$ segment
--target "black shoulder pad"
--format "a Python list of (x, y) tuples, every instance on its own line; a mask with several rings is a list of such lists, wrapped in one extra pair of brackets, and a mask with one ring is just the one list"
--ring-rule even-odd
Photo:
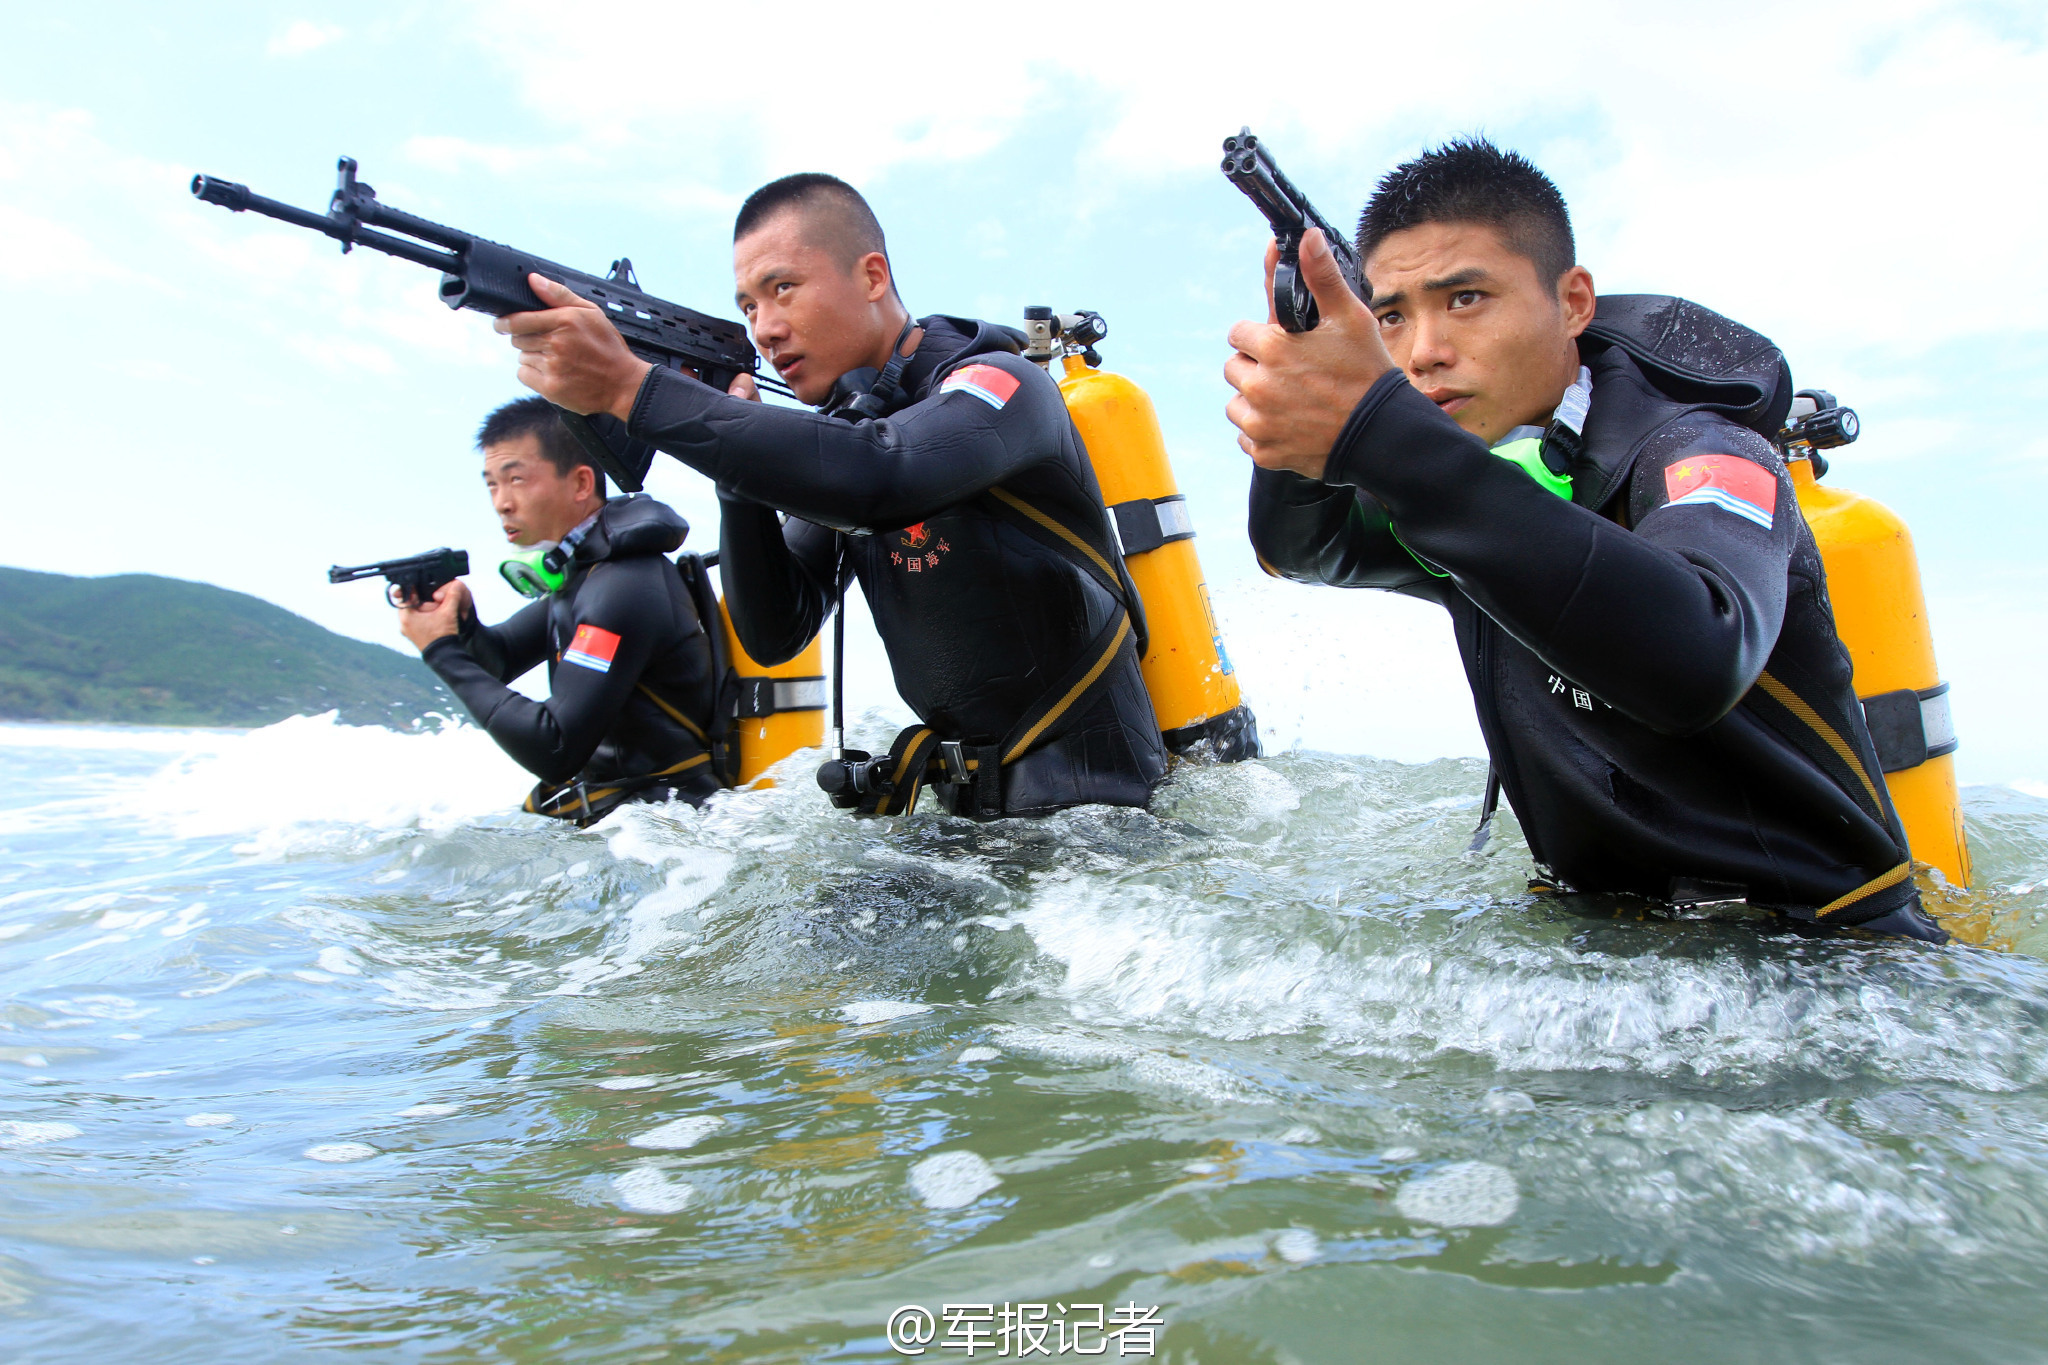
[(1584, 335), (1594, 343), (1621, 347), (1658, 389), (1679, 402), (1709, 406), (1767, 438), (1776, 438), (1795, 395), (1789, 367), (1778, 347), (1762, 334), (1688, 300), (1661, 295), (1608, 295), (1597, 298), (1596, 316)]

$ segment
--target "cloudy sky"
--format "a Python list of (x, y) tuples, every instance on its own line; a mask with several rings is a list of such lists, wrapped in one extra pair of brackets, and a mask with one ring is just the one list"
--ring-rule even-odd
[[(9, 413), (0, 562), (62, 573), (163, 572), (252, 592), (351, 635), (390, 640), (391, 620), (371, 590), (327, 587), (324, 566), (455, 543), (487, 567), (498, 555), (469, 440), (483, 412), (516, 393), (509, 353), (481, 317), (444, 310), (424, 270), (191, 200), (184, 185), (199, 170), (317, 209), (344, 153), (389, 202), (592, 270), (625, 253), (653, 293), (730, 315), (730, 216), (747, 190), (780, 173), (825, 168), (855, 181), (877, 206), (911, 307), (1014, 321), (1027, 303), (1100, 309), (1113, 327), (1105, 358), (1157, 400), (1245, 682), (1274, 739), (1413, 759), (1477, 749), (1441, 616), (1415, 604), (1259, 581), (1242, 536), (1244, 465), (1221, 414), (1227, 325), (1257, 311), (1262, 222), (1215, 170), (1220, 137), (1249, 122), (1333, 220), (1352, 219), (1377, 173), (1456, 132), (1484, 131), (1549, 169), (1573, 206), (1581, 254), (1604, 291), (1682, 293), (1776, 337), (1802, 383), (1832, 388), (1863, 414), (1866, 437), (1837, 460), (1834, 480), (1898, 507), (1914, 525), (1971, 780), (2048, 777), (2048, 737), (2035, 718), (2048, 651), (2048, 558), (2036, 490), (2048, 464), (2036, 412), (2048, 391), (2047, 14), (2038, 4), (1726, 4), (1709, 9), (1612, 5), (1298, 6), (1198, 20), (1184, 7), (1096, 6), (1087, 12), (923, 5), (730, 7), (501, 1), (343, 8), (238, 4), (13, 8), (0, 91), (0, 274), (15, 322), (0, 331)], [(701, 478), (670, 464), (651, 485), (715, 540), (714, 505)], [(892, 700), (870, 644), (851, 670), (857, 700)]]

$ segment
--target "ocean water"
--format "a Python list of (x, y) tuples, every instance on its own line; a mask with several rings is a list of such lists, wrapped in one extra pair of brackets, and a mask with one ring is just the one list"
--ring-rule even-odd
[(500, 1361), (866, 1361), (900, 1359), (886, 1332), (933, 1313), (925, 1359), (1017, 1357), (1032, 1338), (1174, 1361), (2004, 1361), (2048, 1359), (2048, 789), (1969, 788), (1978, 888), (1928, 897), (1963, 942), (1945, 949), (1778, 932), (1740, 907), (1675, 914), (1535, 897), (1511, 818), (1484, 855), (1465, 854), (1484, 770), (1470, 759), (1412, 765), (1300, 751), (1233, 767), (1183, 766), (1148, 812), (1093, 810), (983, 827), (933, 816), (858, 823), (824, 805), (799, 759), (783, 785), (690, 808), (635, 808), (586, 833), (507, 813), (526, 782), (474, 729), (405, 736), (304, 718), (250, 733), (0, 728), (0, 1360), (61, 1362)]

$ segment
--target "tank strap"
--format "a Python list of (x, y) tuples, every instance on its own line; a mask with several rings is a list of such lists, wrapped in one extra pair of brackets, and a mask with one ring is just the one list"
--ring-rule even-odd
[(1056, 681), (1028, 707), (998, 744), (977, 746), (946, 739), (930, 726), (909, 726), (896, 737), (884, 766), (887, 775), (879, 790), (863, 797), (856, 808), (861, 814), (896, 815), (912, 813), (923, 785), (940, 780), (969, 791), (973, 815), (990, 819), (1002, 813), (1000, 769), (1059, 737), (1086, 700), (1110, 681), (1110, 664), (1143, 635), (1142, 607), (1123, 570), (1120, 549), (1071, 526), (1010, 489), (997, 485), (988, 489), (983, 505), (997, 516), (1062, 555), (1109, 593), (1121, 608)]
[[(1852, 891), (1815, 911), (1815, 919), (1822, 921), (1856, 908), (1871, 897), (1905, 882), (1911, 876), (1912, 864), (1910, 860), (1904, 861)], [(1845, 921), (1853, 925), (1857, 921)]]
[(1878, 787), (1859, 756), (1845, 738), (1808, 703), (1781, 680), (1764, 670), (1759, 676), (1756, 686), (1821, 740), (1860, 782), (1872, 812), (1882, 820), (1886, 807)]
[(582, 828), (595, 823), (637, 794), (711, 761), (709, 752), (700, 752), (658, 771), (636, 778), (618, 781), (593, 789), (581, 778), (565, 783), (538, 783), (527, 796), (522, 807), (526, 812), (566, 820)]
[[(1890, 828), (1892, 814), (1875, 776), (1843, 735), (1782, 680), (1767, 671), (1760, 674), (1754, 691), (1761, 691), (1816, 737), (1859, 780), (1873, 816)], [(1913, 865), (1909, 854), (1904, 860), (1853, 890), (1814, 911), (1815, 921), (1834, 920), (1852, 925), (1884, 912), (1889, 906), (1847, 920), (1841, 917), (1864, 906), (1871, 898), (1909, 881)]]
[(684, 728), (701, 744), (708, 746), (708, 736), (704, 729), (680, 710), (644, 683), (637, 683), (635, 689), (669, 717)]
[(1175, 494), (1160, 500), (1141, 498), (1116, 504), (1110, 507), (1119, 543), (1125, 557), (1152, 551), (1164, 545), (1194, 538), (1195, 533), (1185, 495)]
[(912, 813), (923, 785), (942, 781), (966, 790), (972, 815), (992, 819), (1003, 812), (999, 771), (1060, 736), (1087, 699), (1108, 683), (1111, 664), (1132, 645), (1133, 630), (1128, 615), (1121, 613), (1093, 639), (1077, 661), (1023, 713), (1000, 743), (992, 745), (972, 745), (946, 740), (931, 726), (910, 726), (899, 733), (890, 750), (884, 788), (863, 798), (857, 810), (862, 814), (893, 815)]
[(1126, 573), (1121, 552), (1114, 543), (1106, 542), (1071, 526), (999, 484), (989, 489), (983, 506), (1001, 518), (1067, 558), (1114, 597), (1130, 618), (1141, 658), (1149, 651), (1149, 637), (1142, 600)]
[(1948, 696), (1950, 684), (1942, 682), (1930, 689), (1903, 689), (1860, 699), (1866, 722), (1882, 770), (1887, 774), (1909, 770), (1935, 758), (1954, 753), (1958, 747)]
[(988, 496), (1000, 516), (1066, 555), (1120, 601), (1126, 596), (1121, 577), (1112, 566), (1110, 557), (1114, 552), (1104, 545), (1100, 545), (1010, 490), (998, 485), (988, 489)]
[(734, 697), (739, 685), (738, 672), (728, 654), (721, 604), (711, 585), (709, 571), (717, 557), (715, 552), (707, 556), (685, 551), (676, 557), (676, 566), (709, 647), (715, 693), (708, 734), (651, 692), (650, 699), (698, 736), (708, 750), (720, 785), (735, 786), (739, 769), (737, 707)]
[(885, 767), (888, 775), (880, 790), (863, 797), (856, 811), (864, 815), (901, 815), (913, 812), (927, 776), (931, 761), (936, 754), (942, 741), (938, 731), (928, 726), (911, 726), (900, 732), (891, 747)]

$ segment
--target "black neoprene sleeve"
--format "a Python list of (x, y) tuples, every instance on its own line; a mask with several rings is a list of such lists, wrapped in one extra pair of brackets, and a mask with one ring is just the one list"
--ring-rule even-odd
[(755, 661), (771, 665), (794, 657), (814, 638), (840, 596), (832, 583), (835, 566), (836, 535), (830, 529), (792, 517), (786, 527), (771, 508), (721, 495), (720, 567), (726, 605), (741, 644)]
[[(1547, 492), (1440, 411), (1397, 371), (1384, 376), (1361, 400), (1327, 461), (1325, 482), (1362, 489), (1385, 513), (1407, 547), (1442, 570), (1485, 614), (1548, 663), (1624, 713), (1661, 732), (1688, 735), (1718, 720), (1748, 691), (1765, 665), (1782, 624), (1793, 517), (1779, 517), (1775, 531), (1763, 531), (1733, 514), (1692, 507), (1653, 511), (1635, 531)], [(1332, 530), (1328, 511), (1317, 525), (1327, 541), (1368, 541), (1375, 557), (1387, 558), (1366, 508), (1363, 521)], [(1662, 462), (1650, 459), (1634, 475), (1662, 480)]]
[(472, 615), (465, 618), (460, 638), (463, 648), (496, 680), (509, 683), (545, 661), (549, 651), (547, 602), (543, 599), (529, 604), (496, 626), (484, 626)]
[(999, 409), (964, 391), (937, 393), (886, 418), (856, 424), (815, 412), (740, 400), (675, 372), (656, 368), (644, 380), (631, 415), (631, 432), (700, 472), (729, 492), (840, 531), (886, 529), (911, 525), (969, 499), (1032, 465), (1041, 464), (1057, 445), (1067, 417), (1057, 388), (1037, 366), (1012, 355), (976, 356), (976, 363), (999, 369), (1018, 380), (1015, 391)]
[(422, 653), (425, 660), (462, 701), (475, 720), (519, 764), (547, 782), (567, 781), (585, 766), (626, 703), (650, 658), (671, 643), (672, 624), (665, 586), (656, 576), (675, 572), (659, 555), (597, 564), (575, 595), (575, 626), (587, 624), (618, 638), (606, 669), (564, 660), (553, 671), (549, 699), (539, 702), (519, 694), (488, 673), (452, 636), (435, 641)]

